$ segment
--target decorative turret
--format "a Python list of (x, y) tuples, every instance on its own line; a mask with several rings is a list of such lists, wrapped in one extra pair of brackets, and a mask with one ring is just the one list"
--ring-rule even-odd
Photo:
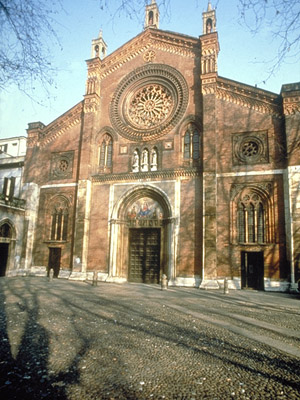
[(203, 34), (209, 34), (213, 32), (216, 32), (216, 14), (215, 9), (213, 9), (211, 4), (209, 0), (208, 4), (207, 11), (202, 13), (203, 19)]
[(102, 34), (102, 30), (100, 30), (99, 34), (97, 39), (93, 39), (92, 41), (91, 58), (98, 58), (103, 59), (106, 55), (107, 46), (103, 39)]
[(204, 93), (211, 93), (215, 90), (215, 86), (217, 75), (217, 63), (219, 48), (218, 35), (216, 31), (216, 12), (214, 8), (213, 10), (210, 1), (208, 4), (207, 11), (203, 13), (203, 34), (200, 38), (201, 46), (201, 69), (202, 91)]
[(146, 5), (145, 20), (144, 29), (151, 28), (159, 28), (159, 10), (155, 0), (151, 0), (151, 4), (150, 5)]

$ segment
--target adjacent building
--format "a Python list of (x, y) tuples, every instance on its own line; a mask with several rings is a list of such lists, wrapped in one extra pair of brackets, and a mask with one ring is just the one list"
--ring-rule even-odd
[(25, 214), (25, 202), (22, 198), (22, 180), (24, 167), (24, 163), (26, 151), (26, 137), (15, 137), (7, 139), (0, 139), (0, 276), (5, 276), (11, 271), (15, 271), (21, 269), (21, 258), (25, 256), (22, 252), (24, 248), (24, 241), (27, 235), (24, 224)]

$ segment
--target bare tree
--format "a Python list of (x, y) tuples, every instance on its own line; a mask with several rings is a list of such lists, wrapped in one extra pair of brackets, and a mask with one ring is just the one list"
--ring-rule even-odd
[(278, 42), (277, 51), (270, 63), (271, 67), (269, 71), (270, 77), (284, 62), (298, 62), (300, 57), (300, 4), (299, 0), (239, 0), (239, 8), (242, 21), (254, 34), (259, 34), (263, 28), (269, 29), (273, 36)]
[(54, 42), (58, 43), (54, 28), (54, 20), (55, 10), (59, 3), (59, 0), (53, 0), (50, 5), (46, 1), (30, 0), (0, 0), (0, 89), (8, 88), (12, 84), (17, 85), (19, 89), (29, 94), (36, 84), (41, 84), (45, 87), (52, 83), (54, 69), (51, 64), (50, 47)]
[[(0, 89), (5, 89), (12, 84), (16, 85), (27, 94), (34, 88), (36, 84), (41, 84), (46, 87), (53, 82), (54, 67), (51, 62), (51, 53), (50, 49), (54, 43), (59, 44), (55, 31), (55, 13), (62, 10), (60, 0), (53, 0), (49, 3), (44, 0), (0, 0)], [(300, 5), (299, 0), (238, 0), (242, 20), (253, 32), (258, 33), (264, 25), (270, 26), (274, 36), (279, 40), (278, 51), (274, 58), (270, 72), (270, 76), (283, 62), (290, 60), (299, 61), (300, 52)], [(117, 0), (113, 2), (106, 0), (99, 0), (99, 7), (109, 9), (112, 19), (124, 13), (130, 18), (143, 22), (143, 14), (145, 5), (150, 4), (150, 0)], [(157, 0), (161, 15), (168, 16), (171, 8), (171, 0)], [(223, 0), (215, 0), (214, 7)]]

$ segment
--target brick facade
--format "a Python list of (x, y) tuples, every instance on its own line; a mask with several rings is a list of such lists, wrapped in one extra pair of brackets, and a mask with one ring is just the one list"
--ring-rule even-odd
[(30, 123), (28, 131), (28, 148), (25, 162), (24, 183), (36, 185), (38, 196), (32, 253), (32, 267), (52, 267), (49, 253), (58, 254), (61, 271), (69, 271), (70, 278), (79, 279), (88, 277), (97, 270), (99, 279), (110, 281), (126, 281), (157, 282), (165, 272), (171, 284), (218, 288), (226, 276), (234, 288), (248, 287), (273, 290), (285, 290), (299, 279), (299, 263), (300, 199), (299, 195), (300, 153), (299, 141), (300, 101), (300, 84), (285, 85), (279, 95), (220, 77), (217, 72), (218, 36), (215, 30), (215, 11), (210, 9), (204, 15), (204, 34), (197, 38), (158, 29), (159, 18), (154, 24), (146, 19), (144, 31), (110, 55), (105, 56), (106, 46), (101, 35), (93, 41), (92, 58), (87, 61), (88, 71), (84, 100), (46, 127), (40, 123)]

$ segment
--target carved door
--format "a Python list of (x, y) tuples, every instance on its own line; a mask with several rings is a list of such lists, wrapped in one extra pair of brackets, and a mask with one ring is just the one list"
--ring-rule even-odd
[(129, 234), (129, 241), (130, 245), (129, 252), (129, 281), (133, 282), (148, 283), (159, 283), (160, 269), (160, 229), (156, 229), (130, 229)]

